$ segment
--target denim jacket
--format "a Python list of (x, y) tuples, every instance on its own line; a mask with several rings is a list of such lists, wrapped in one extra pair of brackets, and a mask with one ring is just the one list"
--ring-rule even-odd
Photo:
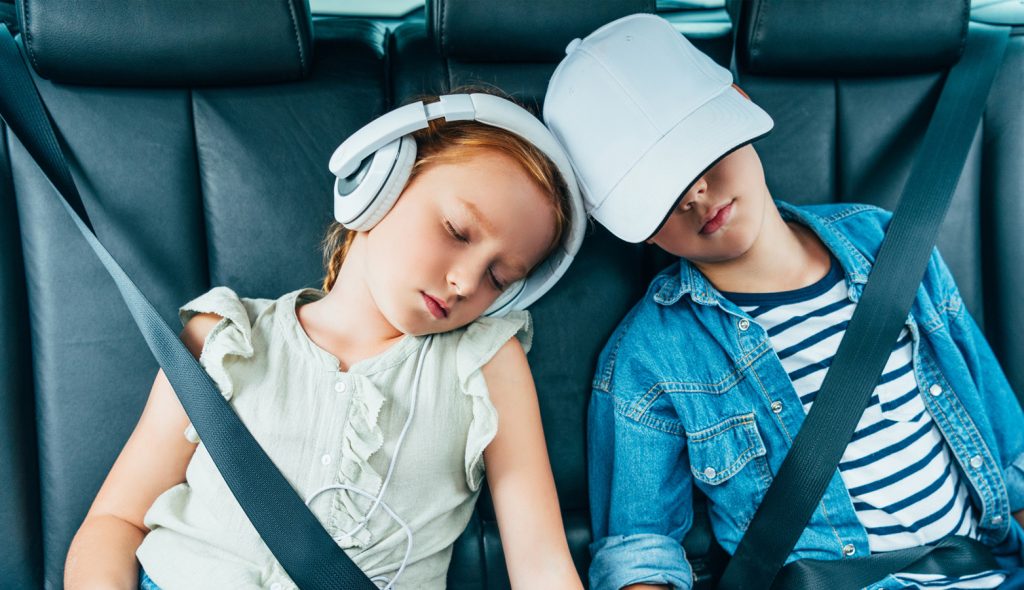
[[(765, 332), (732, 302), (724, 298), (696, 268), (682, 259), (656, 276), (645, 296), (620, 323), (599, 358), (590, 404), (588, 442), (590, 493), (594, 534), (591, 589), (606, 590), (643, 582), (689, 589), (693, 575), (681, 543), (692, 523), (693, 485), (706, 494), (712, 530), (721, 546), (732, 555), (806, 417), (802, 405)], [(1010, 513), (1024, 508), (1024, 414), (986, 340), (966, 310), (947, 267), (936, 251), (931, 258), (906, 324), (913, 341), (913, 370), (924, 402), (946, 441), (968, 485), (976, 509), (979, 539), (1012, 563), (1019, 562), (1023, 532)], [(848, 204), (799, 207), (777, 203), (783, 217), (808, 226), (841, 264), (852, 302), (859, 300), (891, 214), (872, 206)], [(788, 559), (833, 559), (869, 555), (868, 538), (837, 469), (819, 505)], [(890, 576), (876, 588), (905, 587)]]

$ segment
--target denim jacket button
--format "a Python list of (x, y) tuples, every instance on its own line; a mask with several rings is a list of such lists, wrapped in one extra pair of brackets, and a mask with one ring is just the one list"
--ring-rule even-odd
[(781, 412), (783, 408), (783, 405), (781, 401), (775, 401), (771, 403), (771, 410), (776, 414), (782, 413)]
[(703, 473), (708, 479), (712, 479), (717, 475), (717, 471), (715, 468), (711, 467), (707, 467), (703, 472)]
[(750, 327), (750, 323), (748, 319), (744, 318), (741, 318), (738, 323), (738, 327), (740, 331), (746, 331)]
[(856, 552), (856, 547), (852, 544), (846, 544), (842, 550), (844, 555), (848, 557), (853, 556)]
[(943, 388), (938, 384), (932, 384), (929, 388), (929, 393), (933, 396), (940, 396), (943, 392)]
[(969, 463), (972, 468), (977, 469), (981, 467), (984, 461), (980, 455), (976, 455), (970, 459)]

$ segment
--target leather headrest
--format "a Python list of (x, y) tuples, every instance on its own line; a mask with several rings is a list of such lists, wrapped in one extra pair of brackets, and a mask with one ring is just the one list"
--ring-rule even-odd
[(844, 1), (740, 0), (730, 3), (730, 11), (736, 24), (737, 61), (741, 70), (754, 74), (784, 76), (841, 76), (911, 74), (948, 68), (958, 60), (962, 52), (969, 21), (970, 0), (866, 0)]
[(638, 12), (655, 12), (655, 0), (605, 0), (599, 1), (567, 0), (559, 2), (536, 2), (527, 6), (522, 2), (509, 1), (455, 0), (428, 0), (428, 25), (439, 53), (445, 57), (474, 61), (558, 62), (565, 54), (565, 47), (575, 38), (584, 37), (609, 21)]
[(306, 75), (310, 67), (312, 26), (308, 0), (252, 0), (236, 1), (214, 0), (140, 0), (93, 2), (80, 2), (64, 0), (18, 0), (18, 13), (23, 41), (33, 67), (42, 76), (56, 82), (93, 85), (186, 86), (277, 82), (298, 79)]

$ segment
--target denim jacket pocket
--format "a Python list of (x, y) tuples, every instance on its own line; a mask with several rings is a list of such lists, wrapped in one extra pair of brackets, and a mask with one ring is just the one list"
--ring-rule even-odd
[(689, 454), (692, 474), (701, 482), (711, 485), (718, 485), (733, 477), (752, 460), (766, 455), (766, 450), (757, 428), (753, 413), (729, 418), (712, 427), (688, 434)]
[(697, 485), (710, 500), (710, 510), (721, 518), (733, 521), (731, 530), (742, 531), (747, 527), (771, 482), (771, 477), (766, 458), (766, 449), (756, 424), (754, 413), (729, 418), (711, 427), (688, 434), (688, 451), (691, 471)]

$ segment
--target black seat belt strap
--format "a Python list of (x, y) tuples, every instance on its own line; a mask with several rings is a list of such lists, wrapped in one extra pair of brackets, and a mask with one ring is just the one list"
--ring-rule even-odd
[(110, 274), (151, 350), (162, 368), (225, 481), (257, 531), (291, 578), (300, 588), (320, 590), (337, 589), (373, 590), (377, 588), (334, 541), (250, 433), (207, 374), (146, 298), (95, 236), (54, 131), (18, 45), (5, 27), (0, 37), (0, 114), (47, 176), (73, 221)]
[(997, 570), (999, 566), (988, 547), (978, 541), (962, 536), (949, 536), (934, 544), (875, 554), (865, 558), (830, 560), (805, 559), (792, 562), (783, 567), (772, 586), (776, 589), (793, 589), (826, 588), (830, 590), (861, 590), (893, 573), (938, 574), (945, 578), (952, 578), (966, 576), (984, 571)]
[[(770, 588), (824, 494), (872, 394), (910, 310), (928, 262), (939, 229), (953, 195), (1009, 37), (1009, 28), (970, 24), (965, 51), (960, 61), (950, 70), (915, 161), (861, 297), (817, 397), (778, 472), (725, 571), (719, 587), (728, 590)], [(840, 581), (833, 579), (829, 587), (838, 590)]]

